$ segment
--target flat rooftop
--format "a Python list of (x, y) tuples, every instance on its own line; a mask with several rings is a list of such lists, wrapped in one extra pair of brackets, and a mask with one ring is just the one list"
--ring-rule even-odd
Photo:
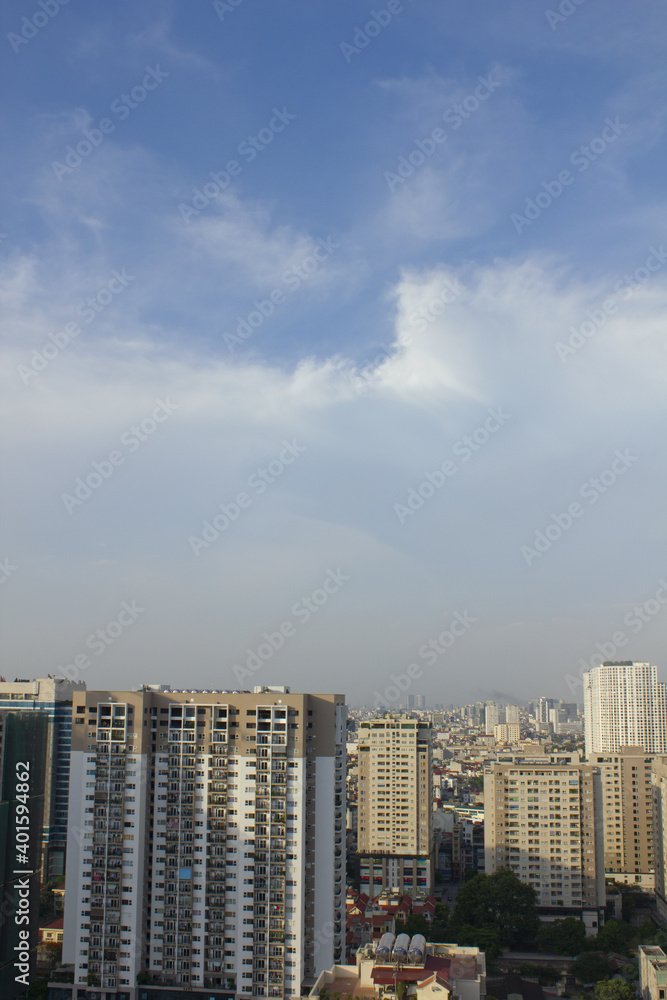
[(333, 980), (333, 982), (326, 987), (328, 993), (339, 993), (342, 995), (353, 997), (363, 997), (370, 998), (374, 997), (375, 993), (373, 987), (360, 987), (358, 977), (341, 977)]

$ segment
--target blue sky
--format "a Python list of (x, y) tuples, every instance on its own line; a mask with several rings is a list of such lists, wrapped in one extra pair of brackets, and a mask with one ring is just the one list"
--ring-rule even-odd
[[(205, 688), (288, 682), (296, 689), (344, 691), (355, 704), (393, 693), (411, 662), (420, 667), (405, 693), (426, 693), (431, 702), (577, 695), (581, 661), (610, 658), (662, 661), (667, 628), (664, 579), (666, 213), (665, 186), (665, 11), (651, 2), (401, 2), (147, 4), (8, 0), (3, 6), (3, 132), (7, 185), (2, 217), (3, 398), (5, 402), (2, 598), (7, 677), (74, 671), (92, 687), (160, 681)], [(445, 635), (434, 664), (427, 645)]]

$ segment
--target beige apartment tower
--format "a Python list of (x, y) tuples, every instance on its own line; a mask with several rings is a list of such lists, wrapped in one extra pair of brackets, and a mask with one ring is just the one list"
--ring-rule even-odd
[(345, 929), (345, 763), (346, 711), (343, 695), (291, 694), (287, 688), (261, 687), (254, 692), (184, 691), (145, 687), (137, 691), (74, 692), (64, 951), (64, 961), (74, 964), (73, 997), (82, 987), (106, 1000), (120, 993), (137, 1000), (137, 976), (173, 991), (206, 990), (206, 998), (295, 997), (323, 970), (342, 958)]
[(586, 922), (588, 933), (597, 933), (605, 905), (604, 854), (601, 823), (595, 821), (602, 815), (602, 787), (599, 769), (579, 761), (577, 754), (541, 758), (514, 756), (486, 767), (484, 784), (485, 808), (485, 870), (489, 874), (500, 868), (511, 868), (521, 880), (533, 886), (537, 894), (537, 904), (543, 916), (575, 916)]
[(655, 885), (655, 867), (652, 769), (654, 758), (639, 748), (627, 747), (614, 754), (594, 754), (588, 761), (600, 769), (603, 788), (603, 804), (605, 871), (606, 877), (652, 892)]
[(358, 745), (359, 775), (358, 830), (358, 851), (361, 856), (361, 890), (372, 896), (387, 888), (394, 888), (413, 896), (429, 894), (433, 885), (432, 782), (432, 726), (409, 715), (389, 715), (360, 723)]
[(495, 743), (517, 743), (520, 739), (520, 727), (518, 723), (505, 723), (494, 726), (493, 734)]
[(657, 913), (662, 925), (667, 924), (667, 756), (654, 758), (652, 768), (653, 798), (654, 815), (653, 820), (655, 868), (655, 893)]

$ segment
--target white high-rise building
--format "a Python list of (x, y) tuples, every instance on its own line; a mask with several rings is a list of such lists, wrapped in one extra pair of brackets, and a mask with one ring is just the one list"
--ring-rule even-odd
[(174, 990), (206, 989), (206, 997), (300, 997), (303, 983), (342, 959), (345, 934), (345, 773), (346, 708), (343, 695), (291, 694), (286, 687), (255, 687), (255, 693), (180, 691), (144, 687), (137, 691), (74, 692), (64, 951), (64, 961), (74, 965), (73, 993), (97, 987), (102, 997), (123, 992), (134, 998), (138, 973), (149, 974)]
[(519, 712), (520, 714), (519, 705), (507, 704), (505, 708), (505, 722), (509, 725), (519, 724), (520, 721)]
[(624, 747), (640, 747), (645, 753), (660, 754), (667, 752), (667, 698), (665, 684), (657, 681), (657, 667), (645, 662), (621, 661), (604, 663), (583, 674), (585, 747), (587, 756), (600, 753), (613, 753)]
[(500, 710), (498, 705), (494, 702), (487, 702), (485, 706), (484, 721), (485, 719), (485, 733), (488, 735), (493, 735), (495, 726), (500, 725)]

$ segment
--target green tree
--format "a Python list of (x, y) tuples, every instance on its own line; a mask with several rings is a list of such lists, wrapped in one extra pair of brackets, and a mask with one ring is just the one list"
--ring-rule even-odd
[(51, 881), (47, 882), (42, 888), (40, 892), (39, 903), (39, 916), (44, 917), (54, 911), (54, 895)]
[(464, 927), (493, 930), (502, 946), (522, 946), (534, 939), (539, 927), (536, 905), (536, 893), (532, 887), (520, 881), (510, 868), (502, 868), (490, 875), (479, 873), (462, 885), (458, 892), (449, 927), (452, 939), (456, 940)]
[[(627, 941), (630, 933), (630, 929), (627, 925), (612, 918), (605, 923), (599, 930), (596, 938), (592, 939), (592, 946), (597, 950), (627, 953)], [(655, 927), (651, 924), (652, 931), (655, 932)]]
[(536, 963), (522, 962), (519, 967), (519, 972), (521, 976), (532, 978), (537, 978), (541, 985), (554, 985), (560, 981), (562, 974), (560, 970), (552, 966), (544, 965)]
[(428, 939), (434, 943), (443, 943), (449, 941), (449, 907), (444, 904), (436, 904), (436, 907), (433, 921), (430, 927)]
[(489, 927), (477, 927), (467, 924), (459, 929), (456, 935), (456, 943), (463, 946), (475, 946), (486, 953), (487, 961), (491, 961), (502, 954), (502, 947), (499, 933), (495, 928)]
[(429, 924), (423, 915), (409, 915), (406, 919), (402, 926), (402, 932), (410, 935), (410, 937), (416, 934), (422, 934), (429, 941)]
[(543, 925), (538, 932), (538, 944), (543, 951), (563, 955), (577, 956), (585, 949), (586, 937), (586, 928), (584, 922), (573, 917), (557, 920), (549, 925)]
[(33, 981), (29, 986), (27, 992), (27, 1000), (45, 1000), (48, 992), (48, 982), (44, 979), (39, 979)]
[(50, 942), (45, 945), (45, 949), (48, 957), (48, 960), (52, 969), (61, 964), (62, 960), (62, 943)]
[(611, 966), (604, 956), (594, 952), (584, 952), (576, 958), (571, 967), (571, 972), (581, 983), (594, 983), (609, 978), (612, 974)]
[(637, 996), (635, 987), (618, 979), (598, 982), (595, 988), (595, 995), (598, 1000), (637, 1000)]
[[(659, 943), (657, 939), (658, 935), (658, 929), (651, 919), (642, 923), (638, 928), (634, 929), (634, 933), (630, 932), (633, 938), (633, 945), (640, 944), (652, 944)], [(623, 925), (624, 929), (626, 925)]]

